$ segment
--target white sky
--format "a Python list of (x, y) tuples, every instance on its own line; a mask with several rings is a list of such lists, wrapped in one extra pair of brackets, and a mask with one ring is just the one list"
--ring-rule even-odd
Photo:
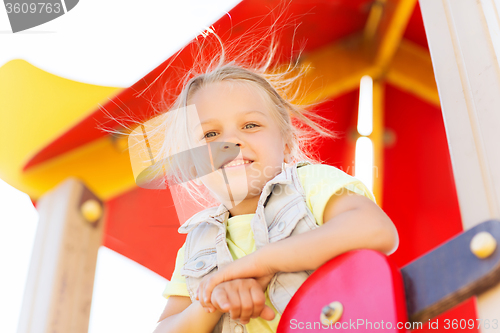
[(159, 65), (177, 50), (197, 35), (205, 27), (210, 25), (237, 4), (241, 0), (105, 0), (82, 0), (68, 13), (54, 20), (28, 30), (12, 34), (5, 7), (0, 5), (0, 66), (9, 60), (17, 58), (25, 59), (36, 66), (54, 74), (81, 82), (118, 87), (129, 87)]
[[(50, 22), (23, 32), (12, 34), (4, 6), (0, 6), (0, 66), (13, 59), (24, 59), (44, 70), (63, 77), (86, 83), (119, 87), (128, 87), (148, 73), (195, 36), (204, 27), (208, 26), (239, 2), (239, 0), (192, 0), (188, 1), (168, 0), (143, 0), (139, 1), (123, 0), (83, 0), (70, 12)], [(98, 258), (89, 332), (94, 333), (125, 332), (152, 332), (165, 304), (162, 294), (166, 279), (136, 263), (102, 246)], [(0, 179), (0, 261), (1, 265), (0, 282), (0, 310), (1, 316), (0, 329), (1, 333), (15, 333), (37, 224), (38, 216), (27, 195), (15, 189)]]

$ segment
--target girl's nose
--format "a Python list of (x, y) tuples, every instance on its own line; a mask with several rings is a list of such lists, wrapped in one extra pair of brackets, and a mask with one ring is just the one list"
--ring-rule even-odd
[(233, 153), (235, 158), (238, 154), (241, 148), (241, 144), (237, 143), (225, 142), (217, 142), (219, 143), (214, 143), (219, 147), (213, 147), (216, 148), (218, 152), (219, 151), (225, 154), (229, 154), (233, 155)]
[(240, 152), (241, 148), (241, 145), (237, 143), (237, 144), (226, 142), (222, 142), (222, 145), (220, 146), (220, 150), (222, 158), (228, 158), (233, 159), (237, 157)]
[(241, 148), (244, 144), (243, 140), (242, 140), (236, 135), (228, 133), (228, 134), (221, 137), (221, 141), (235, 145)]
[(225, 150), (230, 149), (234, 146), (241, 147), (241, 144), (239, 143), (234, 144), (230, 143), (224, 143), (222, 147)]
[(239, 155), (240, 151), (240, 144), (236, 143), (224, 142), (209, 142), (211, 153), (211, 159), (215, 169), (219, 169), (223, 165), (227, 163), (235, 158)]

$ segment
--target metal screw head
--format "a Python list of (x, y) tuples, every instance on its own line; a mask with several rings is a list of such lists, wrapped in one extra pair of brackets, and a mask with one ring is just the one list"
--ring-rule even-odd
[(474, 255), (481, 259), (487, 258), (495, 251), (497, 244), (496, 239), (489, 233), (485, 231), (480, 232), (473, 237), (470, 244), (470, 248)]
[(320, 316), (320, 321), (325, 325), (330, 325), (335, 323), (339, 320), (342, 315), (343, 311), (343, 306), (340, 302), (336, 301), (335, 301), (323, 307)]
[(333, 308), (329, 305), (326, 305), (322, 310), (322, 314), (325, 315), (326, 318), (330, 318), (334, 313), (335, 312)]

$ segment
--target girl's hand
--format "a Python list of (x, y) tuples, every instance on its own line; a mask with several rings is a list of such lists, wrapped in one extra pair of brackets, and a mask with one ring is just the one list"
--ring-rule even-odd
[(248, 278), (246, 279), (236, 279), (218, 284), (214, 289), (211, 296), (211, 304), (218, 310), (222, 312), (229, 312), (233, 320), (240, 318), (241, 324), (247, 324), (251, 318), (261, 317), (266, 320), (272, 320), (275, 316), (274, 312), (270, 307), (265, 304), (265, 295), (262, 289), (262, 285), (254, 279)]
[(216, 272), (203, 278), (198, 288), (196, 299), (200, 301), (201, 305), (206, 308), (211, 308), (210, 303), (212, 290), (220, 283), (232, 280), (246, 278), (255, 278), (262, 286), (267, 288), (267, 285), (270, 281), (273, 275), (277, 272), (274, 268), (267, 264), (268, 260), (263, 260), (259, 258), (263, 256), (263, 255), (265, 247), (256, 251), (251, 254), (238, 259), (223, 267)]

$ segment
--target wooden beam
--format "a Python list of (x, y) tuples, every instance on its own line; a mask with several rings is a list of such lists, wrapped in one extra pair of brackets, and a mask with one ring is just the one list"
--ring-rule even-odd
[[(425, 322), (456, 306), (473, 296), (487, 292), (496, 286), (500, 281), (500, 251), (494, 249), (487, 257), (476, 256), (471, 249), (471, 243), (476, 242), (475, 236), (486, 233), (492, 239), (483, 243), (485, 253), (489, 243), (495, 246), (500, 239), (500, 220), (488, 220), (456, 236), (422, 256), (401, 268), (401, 273), (403, 277), (409, 322)], [(489, 322), (497, 318), (492, 316)], [(479, 328), (477, 320), (475, 327)], [(483, 322), (480, 329), (484, 329)]]
[(429, 51), (418, 45), (407, 40), (403, 39), (387, 70), (385, 78), (390, 83), (421, 98), (426, 101), (436, 106), (440, 106), (439, 96), (435, 79), (431, 58)]
[(36, 199), (44, 193), (71, 176), (76, 175), (91, 188), (95, 189), (97, 196), (104, 200), (114, 197), (137, 186), (135, 183), (131, 165), (129, 153), (126, 146), (126, 142), (114, 141), (111, 136), (105, 136), (40, 164), (30, 169), (22, 175), (24, 180), (30, 183), (37, 192), (32, 194), (32, 197)]
[[(39, 213), (39, 219), (24, 296), (17, 333), (87, 333), (89, 320), (97, 255), (101, 243), (104, 227), (104, 209), (102, 201), (93, 194), (85, 185), (75, 178), (69, 178), (57, 187), (40, 198), (37, 203), (37, 209)], [(88, 221), (82, 212), (82, 206), (88, 206), (86, 212), (94, 212), (97, 219)]]
[(384, 170), (384, 124), (383, 120), (384, 116), (384, 83), (378, 80), (374, 80), (373, 85), (373, 130), (370, 136), (369, 136), (373, 143), (374, 151), (373, 189), (373, 193), (376, 199), (378, 206), (382, 207), (383, 180)]
[(430, 55), (428, 51), (422, 47), (405, 39), (401, 40), (400, 44), (391, 62), (385, 71), (371, 63), (362, 52), (361, 39), (358, 35), (357, 38), (344, 41), (324, 48), (316, 52), (309, 54), (302, 59), (302, 63), (310, 68), (300, 83), (300, 88), (308, 90), (300, 102), (304, 104), (324, 100), (358, 88), (360, 79), (364, 75), (370, 75), (375, 80), (383, 80), (413, 94), (434, 105), (439, 106), (439, 98)]
[[(500, 78), (498, 30), (500, 22), (498, 15), (500, 8), (497, 2), (488, 0), (468, 1), (447, 1), (421, 0), (420, 4), (437, 81), (455, 181), (464, 230), (468, 229), (488, 219), (500, 219), (500, 157), (498, 146), (500, 139)], [(478, 318), (496, 318), (500, 310), (500, 284), (477, 299)], [(485, 327), (481, 326), (482, 333), (488, 331)]]
[[(376, 33), (371, 41), (367, 41), (369, 53), (374, 57), (373, 64), (381, 69), (383, 73), (390, 63), (399, 45), (409, 20), (417, 2), (417, 0), (390, 0), (383, 3), (384, 10)], [(373, 12), (379, 10), (377, 5), (372, 7)]]
[(375, 36), (383, 16), (384, 12), (384, 8), (388, 0), (377, 0), (372, 3), (367, 21), (365, 25), (364, 32), (364, 42), (366, 43), (374, 39)]
[(298, 89), (303, 89), (304, 95), (295, 103), (307, 104), (321, 101), (344, 93), (358, 88), (360, 79), (364, 75), (369, 75), (373, 77), (379, 76), (378, 70), (370, 63), (370, 59), (362, 52), (363, 45), (361, 35), (356, 35), (303, 56), (301, 59), (301, 64), (307, 67), (308, 71), (299, 84), (293, 88)]

